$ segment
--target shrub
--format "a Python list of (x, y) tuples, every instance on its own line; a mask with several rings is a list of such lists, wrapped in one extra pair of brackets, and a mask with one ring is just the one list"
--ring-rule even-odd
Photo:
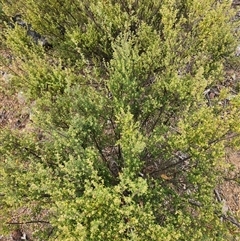
[[(54, 229), (50, 236), (47, 229), (37, 239), (62, 240), (220, 240), (225, 240), (229, 232), (225, 224), (220, 220), (221, 210), (213, 195), (213, 190), (221, 176), (221, 161), (225, 153), (225, 147), (231, 145), (239, 146), (239, 138), (230, 139), (232, 132), (236, 137), (240, 130), (239, 115), (239, 93), (233, 95), (224, 87), (216, 97), (208, 100), (206, 92), (223, 80), (225, 61), (231, 57), (236, 45), (234, 33), (233, 12), (228, 1), (205, 0), (191, 1), (109, 1), (41, 1), (20, 1), (3, 2), (3, 12), (10, 18), (18, 14), (53, 45), (53, 49), (47, 50), (32, 41), (25, 29), (17, 25), (13, 28), (5, 28), (4, 42), (11, 51), (13, 57), (12, 64), (20, 73), (13, 78), (13, 87), (26, 93), (31, 111), (32, 132), (7, 129), (1, 130), (0, 193), (4, 195), (1, 204), (8, 212), (26, 207), (31, 211), (19, 217), (20, 221), (27, 223), (47, 210), (48, 214), (45, 218)], [(6, 214), (3, 218), (6, 226), (10, 217)]]

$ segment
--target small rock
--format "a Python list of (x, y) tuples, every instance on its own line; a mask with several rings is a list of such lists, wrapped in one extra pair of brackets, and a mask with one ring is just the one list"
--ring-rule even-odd
[(240, 45), (239, 45), (236, 50), (236, 53), (235, 53), (238, 58), (240, 55)]
[(19, 91), (17, 95), (17, 99), (19, 103), (20, 104), (24, 104), (26, 101), (26, 97), (23, 92), (24, 91)]
[(12, 78), (12, 75), (4, 71), (0, 71), (0, 75), (3, 81), (7, 84), (9, 84)]

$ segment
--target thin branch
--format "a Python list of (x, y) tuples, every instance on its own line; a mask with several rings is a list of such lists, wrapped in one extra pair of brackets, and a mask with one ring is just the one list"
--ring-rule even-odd
[(222, 141), (232, 139), (240, 136), (240, 134), (236, 133), (231, 135), (227, 135), (230, 133), (228, 132), (227, 132), (220, 137), (220, 138), (213, 140), (208, 143), (210, 145), (215, 144)]
[(141, 124), (140, 126), (141, 130), (145, 124), (146, 124), (148, 120), (151, 115), (151, 113), (148, 113), (146, 117)]
[[(22, 148), (37, 158), (41, 160), (41, 157), (32, 150), (27, 147)], [(20, 145), (19, 144), (19, 146), (20, 146)]]
[(156, 119), (153, 124), (149, 131), (149, 139), (151, 135), (152, 134), (154, 129), (158, 123), (159, 119), (160, 120), (162, 113), (163, 115), (164, 107), (162, 106), (159, 108), (159, 112)]
[(158, 171), (164, 171), (172, 167), (174, 167), (190, 159), (191, 157), (192, 156), (188, 156), (185, 158), (181, 159), (177, 162), (170, 165)]
[(218, 201), (218, 202), (222, 202), (222, 199), (217, 189), (214, 189), (214, 193)]
[(236, 176), (232, 178), (226, 177), (224, 177), (222, 178), (226, 181), (233, 181), (237, 183), (239, 183), (238, 177)]
[(199, 202), (194, 200), (188, 200), (189, 203), (194, 206), (200, 207), (203, 205)]
[[(232, 216), (225, 214), (223, 214), (219, 217), (226, 220), (237, 226), (239, 229), (240, 227), (240, 223)], [(218, 202), (221, 202), (219, 203), (223, 202), (223, 200), (220, 195), (218, 191), (216, 190), (218, 189), (214, 189), (214, 194), (216, 195)], [(228, 206), (227, 209), (229, 209)]]
[(107, 163), (107, 160), (105, 156), (102, 151), (102, 150), (95, 137), (93, 133), (92, 134), (92, 138), (98, 151), (100, 154), (104, 162)]
[(19, 225), (28, 224), (37, 223), (41, 223), (50, 224), (50, 222), (49, 221), (39, 220), (31, 220), (33, 221), (19, 222), (7, 222), (7, 224), (12, 225)]
[(235, 225), (239, 228), (240, 228), (240, 224), (234, 217), (225, 215), (221, 215), (222, 218), (230, 222)]
[(102, 32), (104, 32), (100, 24), (98, 24), (93, 13), (91, 11), (88, 6), (84, 5), (84, 7), (88, 17), (92, 20), (98, 29)]
[(118, 160), (121, 161), (122, 161), (123, 157), (122, 158), (122, 153), (120, 144), (118, 144)]

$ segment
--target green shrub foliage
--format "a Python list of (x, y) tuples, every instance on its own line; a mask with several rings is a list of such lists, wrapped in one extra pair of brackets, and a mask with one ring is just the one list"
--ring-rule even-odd
[[(224, 155), (226, 146), (238, 146), (239, 140), (230, 136), (240, 133), (239, 112), (239, 93), (231, 94), (227, 88), (220, 89), (220, 94), (209, 100), (204, 93), (223, 80), (225, 63), (232, 55), (236, 46), (234, 31), (233, 14), (229, 1), (205, 0), (164, 0), (160, 1), (106, 0), (57, 1), (53, 0), (39, 1), (2, 1), (4, 20), (2, 39), (5, 48), (11, 51), (12, 88), (25, 94), (31, 115), (30, 130), (1, 129), (0, 154), (0, 188), (3, 226), (9, 227), (10, 214), (26, 208), (31, 211), (19, 213), (19, 222), (28, 223), (44, 212), (44, 221), (49, 222), (53, 229), (37, 233), (35, 240), (85, 240), (89, 241), (124, 240), (163, 240), (227, 240), (229, 231), (227, 225), (220, 220), (221, 210), (212, 192), (221, 177), (221, 161)], [(47, 50), (27, 34), (28, 30), (11, 20), (20, 13), (22, 21), (31, 24), (31, 28), (49, 41), (53, 47)]]

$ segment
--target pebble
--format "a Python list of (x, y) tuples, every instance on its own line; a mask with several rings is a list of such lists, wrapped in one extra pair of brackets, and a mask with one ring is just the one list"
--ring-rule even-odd
[(236, 50), (236, 56), (239, 57), (240, 55), (240, 45), (239, 45)]
[(23, 92), (24, 91), (19, 91), (17, 95), (17, 97), (19, 104), (24, 104), (26, 101), (26, 97)]
[(3, 81), (7, 84), (9, 84), (11, 82), (12, 76), (12, 75), (4, 71), (0, 71), (0, 76), (1, 76)]

